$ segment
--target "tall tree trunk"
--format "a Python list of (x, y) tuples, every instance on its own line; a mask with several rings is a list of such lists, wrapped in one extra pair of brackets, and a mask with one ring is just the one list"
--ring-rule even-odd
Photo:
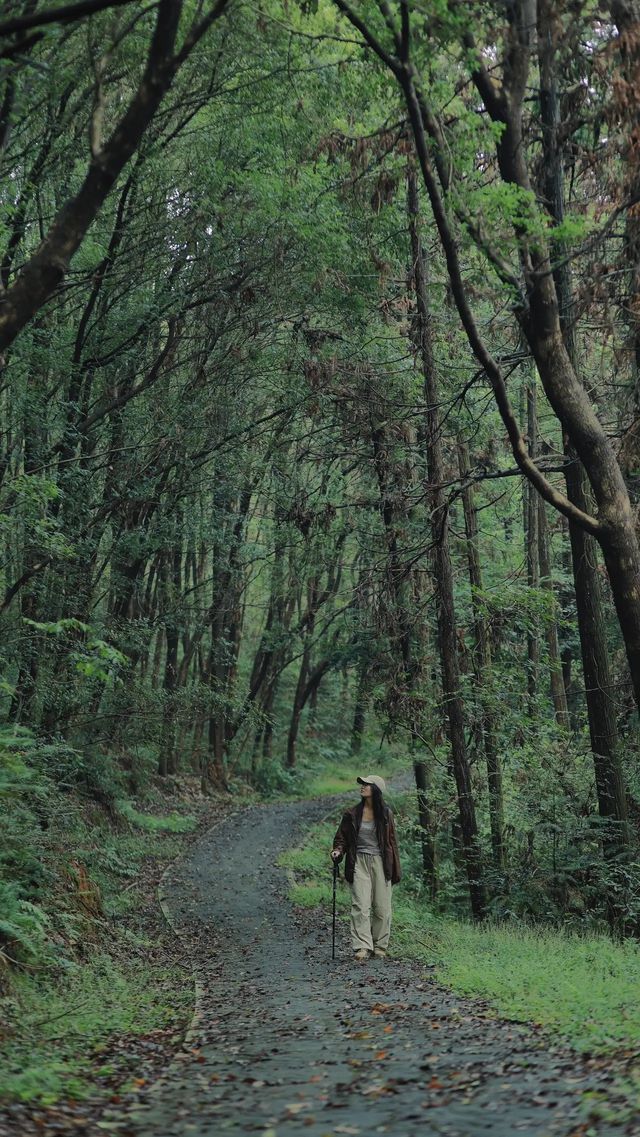
[[(23, 626), (23, 636), (20, 648), (18, 674), (11, 700), (8, 716), (10, 721), (33, 725), (35, 721), (38, 678), (41, 659), (45, 649), (42, 634), (25, 622)], [(36, 355), (34, 359), (28, 361), (31, 374), (35, 376), (34, 390), (30, 399), (25, 400), (22, 427), (23, 466), (25, 477), (36, 472), (43, 461), (47, 450), (46, 427), (47, 418), (45, 412), (48, 399), (45, 379)], [(43, 590), (42, 580), (36, 577), (30, 581), (18, 596), (22, 621), (40, 620), (40, 600)], [(22, 570), (29, 572), (42, 558), (42, 554), (34, 540), (27, 536), (22, 553)], [(38, 322), (38, 330), (43, 337), (47, 333), (46, 319), (40, 318)]]
[[(570, 521), (569, 528), (586, 700), (600, 815), (611, 823), (604, 844), (606, 854), (613, 856), (628, 843), (627, 806), (618, 744), (612, 681), (605, 635), (605, 624), (595, 542), (582, 528)], [(545, 190), (548, 208), (557, 225), (564, 219), (563, 156), (559, 139), (560, 121), (557, 68), (557, 44), (560, 30), (551, 0), (540, 0), (538, 28), (545, 181)], [(560, 254), (554, 276), (565, 351), (571, 362), (578, 366), (572, 319), (573, 305), (569, 263)], [(565, 437), (567, 496), (578, 508), (586, 510), (590, 507), (586, 476), (575, 448)], [(618, 592), (618, 582), (612, 578), (612, 588)], [(619, 618), (624, 619), (618, 603)]]
[[(581, 693), (578, 691), (574, 673), (574, 665), (576, 658), (572, 642), (567, 635), (561, 647), (562, 677), (569, 714), (571, 729), (577, 733), (580, 728), (584, 702)], [(562, 543), (561, 550), (562, 566), (566, 577), (571, 583), (563, 584), (560, 590), (561, 606), (563, 612), (568, 612), (575, 604), (575, 584), (573, 578), (573, 561), (569, 531), (569, 526), (567, 518), (562, 518)]]
[(548, 595), (551, 608), (546, 625), (546, 635), (550, 674), (550, 689), (556, 722), (563, 730), (568, 730), (570, 726), (568, 707), (562, 672), (557, 620), (557, 602), (551, 572), (548, 526), (545, 501), (538, 496), (538, 523), (540, 586)]
[(365, 728), (368, 699), (368, 662), (363, 660), (358, 667), (357, 681), (351, 737), (351, 751), (354, 755), (360, 752), (363, 734)]
[(214, 584), (214, 589), (220, 588), (211, 623), (211, 635), (207, 671), (207, 680), (213, 705), (208, 715), (208, 753), (203, 757), (202, 774), (202, 789), (206, 794), (212, 788), (227, 788), (226, 770), (225, 722), (227, 711), (225, 701), (228, 661), (226, 655), (228, 648), (226, 640), (226, 612), (228, 583), (225, 572)]
[(432, 536), (434, 548), (434, 573), (437, 595), (439, 643), (442, 673), (443, 694), (448, 721), (453, 770), (457, 790), (458, 806), (471, 908), (474, 919), (481, 920), (486, 914), (486, 893), (464, 728), (464, 714), (460, 686), (456, 642), (456, 628), (447, 505), (442, 488), (446, 482), (442, 449), (439, 400), (432, 342), (431, 321), (428, 301), (427, 270), (419, 233), (419, 209), (416, 173), (411, 167), (408, 177), (408, 205), (413, 277), (416, 297), (420, 353), (424, 382), (426, 443), (429, 489), (432, 511)]
[[(531, 593), (539, 589), (538, 494), (534, 487), (530, 483), (526, 485), (526, 522), (525, 545), (528, 587)], [(533, 619), (533, 613), (530, 608), (528, 620), (527, 643), (527, 685), (529, 709), (529, 716), (534, 718), (537, 693), (540, 656), (540, 642), (537, 627), (538, 621)], [(536, 379), (534, 372), (527, 387), (527, 415), (529, 450), (531, 457), (535, 459), (537, 455), (537, 402)]]
[(474, 621), (474, 672), (482, 719), (482, 734), (487, 772), (491, 837), (494, 863), (499, 872), (504, 871), (506, 860), (504, 841), (504, 816), (502, 768), (498, 751), (493, 672), (489, 633), (481, 602), (483, 583), (479, 548), (477, 516), (474, 491), (471, 485), (465, 483), (470, 471), (468, 449), (463, 440), (458, 439), (458, 455), (460, 474), (464, 486), (462, 494), (466, 534), (468, 563)]
[(263, 712), (265, 716), (265, 723), (263, 736), (262, 751), (263, 759), (270, 760), (272, 755), (274, 728), (273, 712), (275, 698), (279, 684), (279, 675), (275, 675), (269, 684), (263, 703)]
[(326, 565), (326, 579), (324, 587), (321, 586), (321, 578), (317, 569), (307, 582), (307, 600), (306, 609), (300, 623), (303, 637), (303, 649), (298, 679), (294, 696), (287, 741), (286, 766), (292, 769), (296, 762), (296, 748), (302, 712), (308, 699), (313, 695), (330, 665), (330, 661), (325, 658), (312, 669), (311, 660), (316, 617), (322, 606), (334, 598), (339, 589), (342, 576), (341, 552), (348, 532), (344, 528), (337, 536), (332, 558)]
[[(640, 33), (640, 0), (610, 0), (609, 7), (618, 31), (620, 66), (616, 71), (616, 81), (613, 94), (612, 118), (617, 132), (622, 121), (628, 132), (624, 155), (625, 159), (622, 199), (636, 204), (640, 196), (640, 157), (638, 153), (637, 116), (638, 93), (640, 82), (640, 55), (638, 48)], [(634, 399), (636, 418), (640, 415), (640, 218), (637, 204), (625, 212), (624, 246), (623, 255), (626, 280), (623, 285), (622, 310), (629, 329), (631, 373), (634, 381)], [(637, 470), (638, 452), (638, 423), (634, 427), (633, 467)]]
[(438, 886), (437, 871), (437, 858), (434, 834), (434, 823), (431, 809), (429, 775), (427, 764), (419, 760), (414, 762), (414, 773), (418, 803), (418, 818), (420, 827), (423, 873), (431, 902), (436, 899)]
[(300, 669), (292, 706), (287, 737), (286, 760), (287, 769), (293, 769), (296, 763), (297, 749), (297, 742), (302, 712), (304, 705), (303, 698), (305, 689), (308, 664), (307, 647), (305, 644), (305, 651)]
[[(213, 594), (211, 608), (211, 637), (208, 668), (208, 679), (213, 705), (210, 713), (208, 730), (209, 754), (203, 762), (202, 784), (203, 792), (207, 792), (210, 785), (228, 787), (226, 771), (227, 754), (239, 723), (233, 714), (231, 705), (242, 631), (242, 612), (241, 597), (243, 585), (240, 552), (254, 486), (247, 482), (240, 492), (237, 501), (217, 503), (223, 514), (234, 518), (227, 535), (226, 563), (213, 582)], [(218, 558), (214, 552), (212, 563), (216, 564)]]
[[(182, 553), (181, 545), (177, 541), (164, 561), (162, 568), (164, 585), (165, 627), (166, 649), (163, 688), (163, 710), (158, 773), (162, 776), (176, 772), (175, 738), (176, 713), (175, 696), (178, 684), (179, 621), (177, 609), (181, 595), (182, 581), (181, 567)], [(179, 532), (180, 520), (179, 514), (174, 528)]]

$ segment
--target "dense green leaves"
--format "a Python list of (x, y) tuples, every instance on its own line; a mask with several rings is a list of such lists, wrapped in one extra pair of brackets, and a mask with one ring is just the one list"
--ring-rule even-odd
[[(250, 782), (266, 793), (292, 786), (297, 762), (374, 738), (428, 766), (431, 838), (440, 859), (440, 903), (458, 905), (462, 885), (437, 629), (439, 540), (426, 451), (428, 412), (406, 199), (415, 146), (399, 84), (330, 2), (289, 6), (270, 0), (256, 8), (233, 5), (186, 61), (88, 230), (65, 276), (6, 352), (1, 398), (2, 706), (9, 733), (28, 727), (33, 738), (12, 775), (37, 796), (48, 746), (45, 795), (70, 785), (112, 809), (156, 775), (197, 773), (205, 790)], [(624, 925), (636, 926), (634, 835), (626, 833), (630, 854), (619, 858), (600, 820), (584, 700), (570, 547), (564, 522), (548, 509), (551, 589), (527, 568), (527, 552), (538, 555), (530, 495), (515, 464), (489, 386), (460, 324), (450, 270), (424, 193), (419, 225), (428, 273), (433, 364), (438, 380), (446, 523), (449, 527), (464, 730), (492, 913), (522, 917), (608, 921), (613, 893)], [(468, 6), (436, 1), (415, 8), (412, 45), (416, 70), (442, 135), (427, 141), (434, 166), (447, 154), (441, 189), (468, 300), (527, 439), (527, 397), (538, 388), (537, 460), (555, 490), (563, 491), (564, 428), (539, 385), (522, 325), (522, 308), (546, 273), (531, 261), (548, 245), (557, 260), (571, 259), (581, 381), (632, 475), (637, 469), (633, 422), (636, 365), (628, 347), (630, 305), (616, 292), (625, 211), (617, 212), (622, 153), (609, 137), (594, 141), (595, 122), (609, 120), (613, 30), (600, 28), (602, 53), (569, 20), (564, 8), (556, 63), (565, 116), (564, 217), (551, 213), (545, 190), (540, 78), (533, 62), (521, 126), (531, 185), (499, 176), (507, 125), (487, 112), (471, 82), (481, 61), (502, 69), (510, 32), (491, 4), (472, 4), (477, 43), (470, 43)], [(3, 140), (0, 216), (5, 284), (10, 286), (87, 170), (89, 125), (102, 99), (105, 132), (135, 90), (148, 48), (152, 14), (121, 11), (46, 32), (25, 58), (1, 59), (0, 82), (10, 105)], [(637, 722), (621, 634), (599, 563), (607, 600), (602, 621), (610, 656), (629, 801), (635, 818)], [(493, 867), (487, 740), (504, 777), (505, 864)], [(558, 641), (572, 730), (560, 727), (549, 695), (553, 631)], [(462, 490), (474, 487), (482, 586), (469, 582), (470, 546)], [(379, 4), (354, 5), (388, 50), (395, 50)], [(17, 811), (16, 846), (34, 847), (35, 813)], [(22, 896), (7, 873), (15, 928)], [(470, 448), (470, 471), (460, 473), (458, 445)], [(183, 5), (181, 36), (198, 6)]]

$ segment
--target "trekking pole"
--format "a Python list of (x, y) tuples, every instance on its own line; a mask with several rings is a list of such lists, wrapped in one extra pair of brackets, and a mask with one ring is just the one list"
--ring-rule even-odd
[(335, 944), (336, 922), (336, 891), (337, 881), (339, 874), (339, 866), (338, 862), (334, 860), (333, 865), (333, 902), (332, 925), (332, 960), (335, 960)]

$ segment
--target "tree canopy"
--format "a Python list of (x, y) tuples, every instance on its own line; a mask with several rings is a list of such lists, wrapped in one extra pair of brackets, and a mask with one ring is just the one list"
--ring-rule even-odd
[[(637, 95), (640, 12), (633, 1), (596, 5), (589, 0), (353, 0), (130, 4), (88, 0), (56, 8), (10, 3), (0, 24), (0, 258), (3, 758), (0, 791), (21, 802), (23, 822), (0, 848), (0, 871), (14, 881), (14, 845), (43, 820), (34, 778), (56, 794), (81, 786), (108, 807), (150, 780), (197, 772), (204, 792), (248, 782), (266, 793), (287, 785), (305, 762), (362, 753), (374, 761), (380, 742), (407, 755), (417, 775), (416, 860), (425, 897), (446, 909), (605, 924), (619, 933), (637, 932), (638, 702), (640, 695), (640, 552), (637, 533), (639, 312)], [(31, 897), (28, 871), (17, 880), (21, 898)]]

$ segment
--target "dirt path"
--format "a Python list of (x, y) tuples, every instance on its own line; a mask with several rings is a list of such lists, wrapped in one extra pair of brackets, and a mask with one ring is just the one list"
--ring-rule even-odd
[(489, 1132), (495, 1137), (640, 1133), (632, 1121), (619, 1126), (589, 1123), (580, 1102), (585, 1091), (606, 1088), (607, 1073), (560, 1050), (551, 1054), (532, 1032), (494, 1019), (480, 1003), (464, 1001), (433, 985), (426, 969), (392, 960), (353, 964), (345, 927), (339, 925), (339, 960), (331, 962), (330, 921), (295, 912), (286, 899), (287, 876), (275, 863), (280, 852), (302, 838), (306, 826), (324, 816), (333, 803), (326, 800), (252, 807), (238, 812), (204, 836), (174, 872), (165, 892), (172, 916), (196, 960), (201, 992), (198, 1032), (164, 1081), (124, 1117), (113, 1112), (102, 1121), (102, 1131), (138, 1137), (175, 1137), (267, 1133), (272, 1137), (391, 1134), (395, 1137), (478, 1137)]

